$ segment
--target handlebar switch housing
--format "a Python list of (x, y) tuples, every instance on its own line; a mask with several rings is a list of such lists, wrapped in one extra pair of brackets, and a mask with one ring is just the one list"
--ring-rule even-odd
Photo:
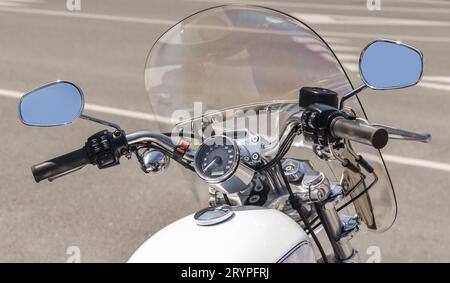
[(122, 155), (128, 151), (128, 146), (126, 137), (124, 131), (120, 130), (113, 133), (107, 130), (103, 130), (89, 137), (85, 145), (85, 146), (90, 162), (95, 165), (100, 169), (108, 168), (116, 165), (120, 164), (119, 160)]
[(303, 131), (304, 136), (306, 140), (314, 143), (319, 145), (326, 146), (329, 142), (333, 143), (341, 140), (332, 136), (329, 131), (329, 126), (332, 120), (339, 116), (347, 118), (347, 115), (343, 112), (332, 106), (326, 104), (318, 103), (313, 103), (306, 108), (302, 115), (301, 120)]

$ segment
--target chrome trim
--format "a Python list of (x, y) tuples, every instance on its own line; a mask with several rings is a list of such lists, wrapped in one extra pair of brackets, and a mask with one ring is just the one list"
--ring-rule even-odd
[(430, 133), (422, 132), (423, 133), (409, 131), (394, 127), (375, 123), (369, 123), (366, 119), (358, 117), (357, 120), (367, 125), (379, 128), (383, 128), (387, 131), (389, 135), (389, 139), (401, 140), (414, 141), (426, 143), (430, 142), (432, 137)]
[[(129, 146), (134, 146), (138, 145), (143, 144), (150, 146), (169, 154), (171, 157), (176, 147), (175, 143), (173, 142), (171, 138), (165, 135), (158, 132), (154, 132), (146, 130), (140, 130), (142, 131), (137, 131), (126, 134), (127, 141)], [(195, 151), (191, 150), (187, 150), (184, 156), (183, 155), (183, 160), (190, 162), (194, 160)]]
[(337, 246), (339, 250), (340, 257), (339, 260), (344, 263), (344, 262), (348, 263), (353, 262), (358, 262), (357, 253), (357, 251), (352, 247), (351, 243), (352, 235), (348, 235), (339, 239), (337, 242)]
[(347, 93), (340, 99), (339, 106), (339, 110), (343, 110), (344, 104), (345, 101), (357, 94), (363, 90), (368, 87), (365, 83), (362, 84), (357, 87), (358, 88), (353, 89)]
[(46, 87), (56, 84), (61, 83), (65, 83), (69, 84), (73, 86), (79, 91), (81, 99), (81, 106), (76, 118), (80, 117), (84, 109), (84, 103), (85, 105), (83, 90), (75, 84), (69, 81), (63, 80), (59, 80), (49, 83), (48, 83), (30, 91), (29, 91), (20, 98), (18, 106), (19, 117), (21, 122), (25, 125), (29, 126), (42, 127), (48, 127), (61, 126), (70, 124), (76, 120), (71, 121), (66, 123), (54, 124), (38, 125), (34, 124), (26, 123), (23, 119), (20, 108), (22, 102), (24, 98), (34, 92)]
[(303, 111), (299, 111), (291, 116), (286, 122), (286, 126), (283, 130), (282, 134), (276, 143), (268, 144), (264, 145), (262, 151), (262, 156), (268, 157), (269, 156), (276, 155), (278, 152), (280, 145), (284, 145), (284, 144), (287, 140), (287, 139), (291, 132), (296, 126), (301, 125), (301, 117), (303, 113)]
[(166, 151), (171, 153), (176, 147), (170, 138), (158, 132), (155, 132), (144, 130), (140, 131), (137, 131), (127, 134), (126, 137), (129, 145), (134, 145), (142, 143), (146, 143), (148, 144), (155, 145), (159, 148)]
[(426, 143), (430, 142), (432, 137), (430, 133), (426, 133), (424, 132), (422, 133), (409, 131), (389, 126), (373, 123), (368, 124), (372, 126), (385, 129), (388, 133), (390, 139), (414, 141)]
[(165, 153), (159, 150), (152, 148), (146, 148), (143, 152), (139, 153), (137, 150), (137, 156), (141, 165), (141, 169), (147, 174), (155, 175), (159, 174), (163, 172), (167, 169), (170, 164), (170, 157)]
[(82, 115), (79, 115), (79, 118), (93, 122), (107, 126), (114, 128), (120, 131), (121, 129), (119, 125), (112, 122), (111, 122), (94, 117), (89, 115), (84, 114), (80, 114)]
[(302, 181), (301, 186), (297, 186), (298, 191), (293, 192), (299, 196), (302, 202), (311, 203), (316, 203), (321, 202), (328, 199), (330, 195), (331, 189), (329, 181), (322, 172), (316, 171), (309, 171), (311, 172), (306, 172), (304, 176)]
[[(234, 212), (230, 206), (224, 205), (225, 206), (213, 207), (209, 207), (201, 210), (197, 212), (193, 216), (195, 220), (197, 225), (202, 226), (209, 226), (218, 224), (226, 221), (230, 219), (234, 216)], [(209, 218), (204, 218), (202, 219), (200, 218), (209, 212), (213, 212), (209, 215), (205, 215)], [(223, 214), (219, 215), (217, 215), (221, 213)]]
[[(400, 89), (413, 86), (419, 83), (421, 80), (423, 73), (423, 53), (418, 49), (410, 45), (397, 41), (386, 39), (377, 39), (372, 41), (368, 44), (366, 46), (362, 51), (360, 55), (358, 64), (360, 76), (365, 85), (370, 88), (374, 90), (387, 90)], [(395, 44), (404, 46), (414, 51), (420, 56), (421, 60), (421, 70), (420, 75), (416, 83), (397, 87), (383, 88), (377, 88), (370, 85), (366, 80), (363, 75), (361, 71), (361, 60), (364, 54), (368, 47), (377, 42), (386, 42), (393, 43)]]
[[(337, 201), (341, 195), (342, 189), (340, 186), (335, 186), (332, 193), (329, 184), (328, 187), (330, 192), (327, 197), (319, 202), (315, 202), (315, 207), (319, 217), (323, 225), (334, 252), (335, 258), (339, 261), (343, 261), (351, 258), (354, 253), (354, 250), (350, 242), (352, 235), (357, 223), (355, 219), (346, 217), (340, 217), (336, 208)], [(311, 178), (312, 182), (320, 178), (316, 171), (316, 178)], [(318, 185), (322, 187), (326, 186), (326, 182), (322, 181)], [(327, 178), (324, 175), (325, 180), (329, 182)], [(354, 227), (351, 225), (355, 224)]]
[(241, 162), (238, 162), (238, 165), (234, 172), (224, 181), (216, 183), (208, 183), (219, 191), (226, 194), (230, 194), (239, 192), (247, 188), (247, 187), (251, 182), (255, 173), (255, 171)]

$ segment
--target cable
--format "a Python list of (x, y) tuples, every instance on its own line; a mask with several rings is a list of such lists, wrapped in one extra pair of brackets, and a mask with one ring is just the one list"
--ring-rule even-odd
[(289, 150), (294, 139), (297, 134), (298, 128), (294, 127), (290, 132), (287, 137), (283, 144), (281, 145), (281, 149), (280, 149), (275, 157), (267, 163), (263, 165), (256, 168), (258, 170), (265, 170), (269, 169), (281, 161), (282, 158), (286, 155)]
[[(373, 174), (375, 179), (374, 180), (372, 183), (357, 195), (346, 202), (341, 206), (338, 208), (337, 209), (338, 213), (340, 211), (359, 198), (370, 190), (375, 184), (378, 180), (378, 176), (374, 173)], [(320, 222), (313, 227), (313, 230), (317, 229), (322, 223)], [(312, 224), (319, 218), (317, 217), (310, 223)]]
[(298, 213), (310, 235), (311, 235), (315, 243), (318, 248), (324, 262), (324, 263), (328, 263), (328, 260), (322, 246), (314, 232), (314, 231), (311, 227), (307, 218), (302, 210), (303, 206), (300, 203), (297, 196), (294, 194), (291, 188), (288, 180), (285, 174), (284, 173), (282, 166), (281, 161), (278, 161), (278, 165), (280, 170), (280, 174), (281, 174), (287, 190), (289, 194), (289, 200), (293, 209), (295, 209)]
[(373, 182), (356, 196), (353, 198), (352, 198), (337, 209), (337, 211), (339, 211), (343, 209), (351, 203), (358, 199), (359, 198), (371, 189), (373, 186), (378, 180), (378, 176), (374, 173), (373, 172), (374, 178), (375, 178)]

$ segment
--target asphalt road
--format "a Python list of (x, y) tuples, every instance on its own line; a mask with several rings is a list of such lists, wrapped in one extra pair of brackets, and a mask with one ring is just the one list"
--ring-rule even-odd
[[(149, 100), (144, 90), (143, 69), (147, 53), (153, 42), (173, 23), (199, 10), (226, 2), (213, 0), (189, 0), (117, 1), (81, 0), (81, 11), (68, 12), (65, 1), (35, 0), (0, 1), (0, 130), (3, 143), (0, 149), (0, 262), (66, 262), (70, 257), (70, 247), (79, 247), (82, 262), (124, 262), (142, 242), (165, 225), (204, 206), (207, 188), (191, 189), (187, 186), (196, 176), (181, 177), (181, 169), (174, 166), (164, 175), (156, 177), (144, 176), (135, 161), (123, 161), (121, 166), (99, 172), (93, 166), (52, 182), (35, 183), (29, 169), (31, 165), (80, 147), (88, 136), (104, 127), (81, 120), (68, 126), (55, 128), (30, 128), (20, 124), (17, 113), (17, 97), (22, 93), (55, 79), (67, 79), (79, 84), (84, 91), (87, 103), (133, 111), (151, 113)], [(359, 82), (356, 73), (359, 52), (370, 40), (381, 37), (401, 40), (420, 48), (425, 56), (423, 83), (405, 90), (380, 92), (367, 91), (360, 96), (370, 120), (411, 130), (428, 131), (434, 136), (431, 145), (393, 141), (383, 151), (396, 190), (399, 212), (395, 225), (385, 234), (359, 233), (354, 241), (364, 259), (368, 257), (367, 248), (374, 245), (380, 248), (382, 261), (420, 261), (433, 262), (450, 260), (450, 197), (448, 183), (450, 179), (449, 121), (450, 97), (450, 1), (393, 1), (381, 0), (381, 11), (369, 11), (364, 0), (329, 1), (238, 1), (238, 3), (263, 4), (301, 17), (329, 42), (351, 75), (353, 82)], [(117, 122), (126, 130), (155, 129), (156, 125), (149, 121), (116, 113), (89, 113)]]

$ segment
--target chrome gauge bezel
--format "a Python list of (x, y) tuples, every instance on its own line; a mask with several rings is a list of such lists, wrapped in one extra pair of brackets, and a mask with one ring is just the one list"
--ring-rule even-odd
[[(240, 156), (239, 149), (235, 141), (228, 137), (223, 135), (216, 135), (208, 138), (204, 140), (203, 144), (199, 147), (196, 153), (194, 160), (194, 168), (198, 176), (204, 180), (208, 183), (212, 184), (216, 184), (224, 182), (229, 179), (233, 175), (234, 175), (239, 165), (240, 161)], [(202, 160), (198, 160), (204, 157), (198, 153), (202, 153), (205, 147), (209, 147), (212, 144), (216, 144), (216, 140), (224, 140), (223, 146), (227, 145), (228, 146), (232, 146), (234, 150), (234, 155), (232, 164), (230, 165), (230, 169), (224, 174), (220, 176), (216, 177), (210, 177), (205, 174), (204, 173), (201, 166)]]

